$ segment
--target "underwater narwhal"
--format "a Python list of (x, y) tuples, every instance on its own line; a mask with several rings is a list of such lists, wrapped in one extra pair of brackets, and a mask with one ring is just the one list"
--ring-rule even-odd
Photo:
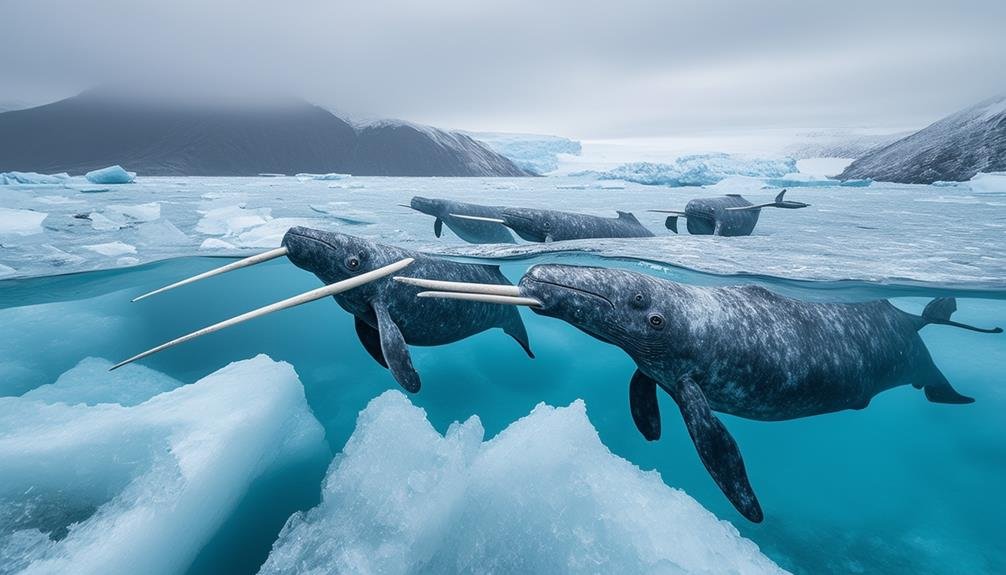
[(392, 281), (388, 276), (397, 272), (442, 277), (515, 289), (496, 266), (455, 262), (373, 242), (354, 236), (295, 226), (286, 232), (280, 248), (204, 273), (138, 297), (134, 301), (218, 274), (284, 256), (297, 266), (315, 274), (326, 286), (238, 316), (173, 340), (117, 364), (113, 369), (173, 346), (256, 317), (326, 297), (331, 295), (342, 308), (354, 315), (356, 331), (362, 344), (374, 359), (389, 369), (397, 382), (410, 393), (420, 390), (420, 378), (413, 366), (407, 345), (432, 346), (455, 342), (486, 330), (498, 327), (515, 339), (529, 356), (533, 357), (525, 327), (516, 309), (478, 302), (473, 305), (455, 301), (416, 299), (419, 288)]
[(1000, 328), (985, 330), (951, 321), (956, 305), (954, 298), (936, 298), (919, 316), (900, 311), (885, 299), (860, 303), (813, 303), (788, 298), (757, 286), (704, 287), (685, 285), (626, 270), (562, 265), (535, 265), (516, 286), (503, 288), (409, 278), (408, 282), (438, 291), (419, 293), (420, 297), (455, 298), (530, 306), (535, 313), (564, 320), (597, 339), (621, 347), (638, 365), (629, 383), (629, 404), (635, 425), (648, 440), (658, 440), (661, 428), (656, 389), (661, 387), (676, 403), (703, 464), (732, 504), (750, 521), (761, 522), (764, 514), (750, 484), (738, 446), (714, 411), (765, 421), (794, 419), (848, 409), (864, 409), (876, 394), (907, 383), (922, 389), (931, 402), (960, 404), (974, 401), (956, 391), (936, 366), (917, 331), (931, 323), (999, 334)]

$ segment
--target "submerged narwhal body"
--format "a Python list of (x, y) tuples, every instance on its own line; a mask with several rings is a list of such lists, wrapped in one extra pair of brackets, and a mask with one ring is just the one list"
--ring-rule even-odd
[[(848, 409), (863, 409), (877, 393), (906, 383), (923, 389), (928, 400), (943, 403), (969, 403), (973, 400), (956, 392), (934, 363), (917, 331), (927, 324), (943, 324), (989, 332), (949, 320), (956, 306), (952, 298), (933, 299), (920, 317), (903, 312), (885, 300), (860, 303), (813, 303), (787, 298), (757, 286), (703, 287), (680, 284), (625, 270), (540, 264), (527, 271), (507, 303), (529, 305), (535, 313), (561, 319), (596, 338), (624, 349), (638, 367), (629, 384), (630, 411), (637, 427), (648, 440), (659, 439), (661, 429), (656, 390), (661, 387), (676, 402), (703, 464), (733, 505), (750, 521), (762, 521), (762, 510), (749, 483), (741, 454), (734, 440), (713, 411), (764, 421), (793, 419)], [(466, 298), (478, 298), (479, 286), (454, 286)], [(457, 297), (448, 291), (424, 292), (421, 297)]]
[(778, 194), (773, 202), (755, 205), (738, 194), (730, 194), (723, 196), (699, 198), (691, 200), (687, 203), (684, 211), (662, 210), (651, 210), (655, 212), (675, 214), (666, 218), (664, 226), (676, 233), (678, 232), (677, 221), (680, 216), (686, 218), (686, 226), (691, 235), (746, 236), (751, 234), (758, 222), (762, 208), (771, 207), (787, 209), (807, 208), (809, 204), (794, 201), (784, 200), (786, 189)]
[(483, 222), (493, 222), (511, 229), (528, 242), (546, 242), (581, 239), (654, 237), (653, 233), (639, 222), (632, 213), (619, 211), (617, 217), (612, 218), (553, 210), (506, 207), (496, 217), (483, 217), (454, 214), (457, 218)]
[(455, 342), (486, 330), (498, 327), (517, 341), (529, 356), (533, 357), (524, 325), (516, 309), (480, 302), (473, 303), (415, 298), (420, 289), (394, 280), (387, 276), (398, 272), (403, 280), (411, 275), (442, 277), (515, 289), (496, 266), (455, 262), (373, 242), (354, 236), (294, 226), (284, 235), (281, 248), (220, 268), (142, 296), (138, 299), (200, 279), (284, 255), (298, 267), (314, 273), (326, 286), (214, 325), (159, 346), (120, 363), (116, 367), (194, 338), (275, 311), (331, 295), (340, 306), (354, 316), (356, 331), (362, 344), (374, 359), (389, 369), (397, 382), (409, 392), (420, 390), (420, 379), (412, 364), (407, 345), (432, 346)]
[(515, 239), (507, 228), (493, 221), (464, 218), (457, 216), (472, 216), (480, 218), (500, 218), (503, 208), (496, 206), (490, 206), (443, 199), (426, 198), (415, 195), (408, 207), (434, 217), (434, 232), (436, 237), (441, 237), (444, 224), (459, 237), (470, 243), (480, 244), (487, 243), (514, 243)]

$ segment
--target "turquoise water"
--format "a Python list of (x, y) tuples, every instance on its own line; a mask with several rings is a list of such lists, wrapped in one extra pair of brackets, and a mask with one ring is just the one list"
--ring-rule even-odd
[[(423, 391), (412, 398), (442, 433), (453, 422), (478, 414), (490, 437), (540, 403), (563, 406), (581, 397), (606, 447), (642, 468), (658, 470), (666, 483), (687, 492), (719, 517), (731, 522), (782, 567), (800, 573), (1006, 573), (1002, 535), (1006, 530), (1006, 506), (999, 492), (1006, 478), (1006, 395), (1001, 371), (1006, 362), (1006, 338), (931, 325), (921, 333), (937, 364), (957, 389), (978, 400), (967, 406), (930, 404), (919, 391), (904, 386), (877, 396), (868, 409), (784, 422), (756, 422), (720, 415), (739, 445), (767, 518), (763, 524), (751, 525), (736, 513), (707, 476), (668, 397), (661, 398), (665, 426), (662, 440), (647, 444), (635, 430), (628, 411), (627, 384), (634, 367), (625, 354), (566, 325), (522, 310), (537, 358), (530, 361), (511, 339), (497, 329), (445, 347), (412, 348), (413, 360), (424, 381)], [(133, 304), (128, 300), (142, 292), (220, 265), (218, 258), (184, 258), (128, 269), (0, 282), (0, 395), (15, 395), (51, 381), (90, 355), (116, 361), (194, 329), (318, 286), (316, 278), (282, 261), (256, 266)], [(330, 449), (337, 453), (355, 427), (356, 416), (369, 400), (397, 384), (368, 356), (356, 338), (351, 317), (328, 300), (265, 317), (195, 341), (144, 360), (144, 365), (189, 383), (231, 362), (263, 353), (292, 364), (301, 378), (310, 408), (323, 425)], [(933, 295), (956, 295), (959, 309), (954, 319), (971, 324), (1006, 326), (1006, 291), (952, 292), (924, 286), (884, 286), (850, 282), (818, 283), (710, 275), (633, 260), (603, 260), (585, 255), (555, 254), (531, 259), (502, 261), (503, 272), (515, 282), (531, 263), (556, 262), (629, 267), (678, 281), (702, 284), (756, 282), (798, 298), (835, 301), (889, 298), (900, 308), (917, 313)], [(254, 572), (289, 513), (315, 505), (326, 461), (317, 461), (257, 481), (239, 510), (199, 556), (192, 572)]]

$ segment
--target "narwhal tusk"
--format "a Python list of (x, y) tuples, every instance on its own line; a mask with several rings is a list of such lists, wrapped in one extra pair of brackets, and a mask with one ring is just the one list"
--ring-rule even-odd
[(398, 206), (406, 208), (413, 209), (411, 205), (401, 204), (397, 204)]
[(151, 296), (204, 279), (238, 269), (250, 266), (284, 256), (288, 253), (287, 247), (281, 247), (269, 251), (246, 258), (174, 283), (144, 294), (132, 299), (133, 303)]
[(449, 215), (452, 217), (469, 220), (487, 222), (500, 224), (504, 225), (506, 224), (505, 220), (497, 218), (492, 218), (486, 217), (465, 215), (450, 213)]
[(661, 213), (674, 214), (683, 216), (687, 214), (684, 211), (670, 210), (651, 209), (646, 212), (657, 213)]
[(480, 302), (499, 304), (536, 307), (542, 307), (542, 302), (536, 298), (524, 297), (520, 297), (475, 293), (444, 291), (425, 291), (417, 294), (417, 297), (430, 298), (451, 299)]
[(397, 276), (392, 279), (398, 282), (423, 288), (439, 291), (474, 293), (515, 297), (520, 295), (519, 287), (510, 285), (488, 284), (447, 281), (408, 277)]
[(163, 350), (191, 340), (258, 317), (340, 293), (357, 287), (395, 273), (413, 263), (413, 258), (407, 258), (394, 263), (348, 279), (312, 290), (304, 293), (245, 313), (201, 329), (170, 341), (134, 356), (111, 367), (110, 371)]

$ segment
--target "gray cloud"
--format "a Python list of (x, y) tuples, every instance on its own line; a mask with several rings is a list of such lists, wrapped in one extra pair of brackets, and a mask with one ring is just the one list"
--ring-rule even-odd
[(284, 2), (184, 0), (142, 4), (133, 0), (37, 0), (0, 2), (4, 31), (0, 36), (1, 101), (54, 99), (96, 84), (115, 81), (154, 86), (169, 82), (182, 92), (192, 88), (287, 92), (357, 115), (398, 117), (448, 127), (561, 133), (579, 137), (648, 135), (743, 126), (904, 126), (922, 123), (1006, 89), (1006, 4), (1000, 0), (948, 2), (924, 0), (814, 2), (784, 1), (745, 2), (699, 1), (595, 3), (580, 0), (487, 2), (465, 0), (341, 2), (306, 0)]

